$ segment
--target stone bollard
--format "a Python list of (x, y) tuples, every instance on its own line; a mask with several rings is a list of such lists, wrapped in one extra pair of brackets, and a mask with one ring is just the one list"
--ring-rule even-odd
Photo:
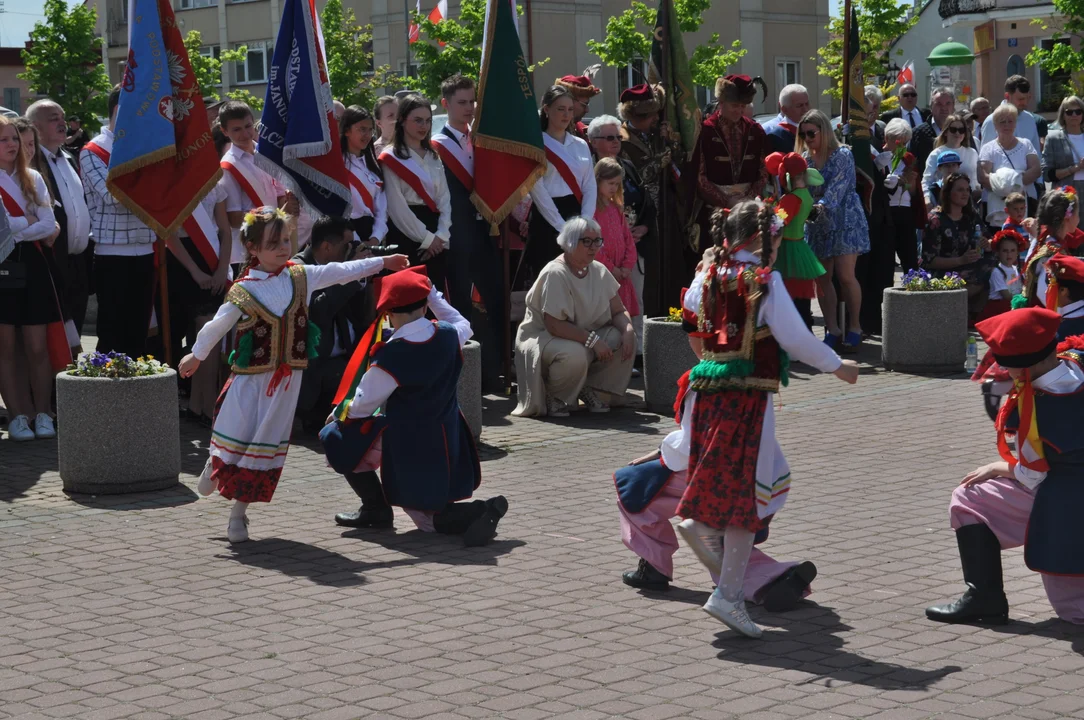
[(115, 494), (152, 491), (177, 485), (181, 469), (179, 415), (177, 407), (177, 373), (171, 369), (158, 375), (119, 379), (76, 377), (62, 371), (57, 377), (58, 463), (64, 491), (91, 494)]
[(482, 379), (481, 356), (481, 345), (473, 340), (469, 340), (463, 348), (463, 367), (459, 378), (457, 391), (460, 408), (476, 441), (480, 438), (482, 427), (482, 394), (481, 389)]
[(663, 318), (646, 318), (644, 322), (643, 341), (643, 372), (645, 391), (645, 402), (649, 410), (668, 415), (672, 413), (677, 394), (677, 380), (697, 363), (697, 359), (689, 344), (688, 337), (680, 322), (673, 322)]
[(887, 370), (915, 373), (963, 373), (966, 354), (968, 310), (967, 291), (963, 289), (939, 291), (910, 291), (899, 288), (886, 288), (883, 295), (882, 314), (882, 362)]

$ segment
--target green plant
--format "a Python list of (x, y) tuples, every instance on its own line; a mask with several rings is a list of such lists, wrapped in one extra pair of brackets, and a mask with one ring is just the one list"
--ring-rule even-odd
[(149, 355), (134, 359), (122, 353), (113, 352), (105, 353), (95, 351), (81, 355), (76, 364), (69, 365), (66, 371), (69, 375), (80, 377), (107, 378), (117, 379), (156, 375), (165, 372), (167, 367)]
[[(865, 83), (876, 82), (888, 74), (893, 54), (889, 48), (890, 43), (901, 36), (919, 20), (917, 16), (908, 19), (908, 5), (901, 5), (895, 0), (853, 0), (858, 19), (861, 50), (865, 54), (862, 70)], [(832, 18), (827, 27), (830, 39), (828, 43), (817, 51), (818, 72), (832, 81), (825, 93), (838, 100), (842, 99), (843, 58), (845, 25), (842, 17)], [(903, 50), (897, 49), (894, 54), (902, 55)]]
[[(1029, 65), (1038, 65), (1049, 75), (1064, 75), (1064, 82), (1072, 92), (1057, 95), (1059, 98), (1069, 94), (1084, 95), (1084, 56), (1074, 48), (1074, 39), (1078, 48), (1084, 39), (1084, 0), (1053, 0), (1054, 10), (1049, 17), (1032, 20), (1032, 24), (1040, 26), (1043, 31), (1050, 34), (1053, 41), (1046, 49), (1037, 43), (1028, 54), (1026, 60)], [(1047, 93), (1044, 88), (1044, 100)]]
[(321, 23), (324, 39), (328, 74), (333, 96), (348, 106), (357, 105), (367, 108), (372, 108), (382, 88), (389, 85), (390, 66), (373, 67), (372, 34), (372, 25), (358, 25), (353, 9), (343, 7), (341, 0), (328, 0), (321, 16)]

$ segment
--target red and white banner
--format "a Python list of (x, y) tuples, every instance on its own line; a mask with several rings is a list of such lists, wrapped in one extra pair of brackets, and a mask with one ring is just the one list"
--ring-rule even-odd
[(900, 71), (897, 77), (897, 85), (909, 84), (913, 84), (915, 80), (914, 69), (914, 62), (909, 60)]

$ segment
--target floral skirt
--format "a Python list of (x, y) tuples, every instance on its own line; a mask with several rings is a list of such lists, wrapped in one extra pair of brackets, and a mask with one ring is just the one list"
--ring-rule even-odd
[(771, 516), (761, 518), (758, 513), (757, 474), (765, 416), (771, 394), (762, 391), (724, 390), (718, 392), (698, 394), (694, 408), (687, 488), (677, 508), (677, 514), (686, 519), (694, 519), (720, 530), (731, 525), (755, 532), (767, 527)]

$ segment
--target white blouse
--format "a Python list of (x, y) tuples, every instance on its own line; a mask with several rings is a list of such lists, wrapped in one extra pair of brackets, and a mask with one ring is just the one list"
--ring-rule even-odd
[[(348, 170), (361, 180), (373, 199), (374, 210), (370, 211), (361, 198), (359, 193), (351, 187), (352, 206), (351, 219), (374, 216), (374, 223), (371, 236), (382, 241), (387, 233), (387, 218), (388, 214), (387, 201), (380, 178), (369, 170), (363, 159), (355, 156), (348, 156)], [(364, 242), (370, 238), (360, 238)]]
[(956, 152), (961, 158), (960, 172), (964, 174), (969, 178), (972, 190), (982, 190), (978, 177), (978, 167), (979, 153), (975, 149), (966, 147), (953, 148), (942, 146), (934, 149), (928, 157), (922, 179), (922, 189), (925, 194), (927, 207), (931, 209), (935, 206), (940, 204), (939, 198), (933, 198), (929, 191), (930, 186), (934, 183), (938, 176), (937, 159), (941, 153), (949, 151)]
[[(597, 186), (594, 171), (595, 163), (589, 147), (585, 141), (570, 132), (566, 132), (563, 144), (565, 154), (573, 159), (569, 167), (579, 184), (582, 194), (582, 199), (580, 215), (586, 218), (593, 218), (596, 206)], [(552, 198), (573, 195), (573, 191), (563, 179), (552, 163), (548, 163), (544, 176), (534, 185), (530, 193), (536, 209), (551, 226), (560, 233), (565, 221), (553, 202)]]
[(436, 152), (431, 150), (423, 157), (411, 149), (409, 152), (415, 161), (420, 164), (429, 177), (435, 195), (432, 199), (437, 205), (440, 216), (436, 233), (429, 232), (422, 221), (410, 210), (410, 205), (425, 205), (424, 200), (405, 182), (389, 169), (385, 173), (384, 193), (386, 197), (387, 213), (395, 227), (408, 237), (421, 245), (421, 249), (428, 249), (435, 237), (440, 236), (446, 249), (450, 246), (451, 209), (450, 196), (443, 166)]
[(55, 217), (46, 182), (38, 172), (32, 169), (28, 169), (35, 188), (36, 199), (26, 197), (13, 174), (0, 171), (0, 184), (9, 195), (15, 200), (25, 213), (34, 215), (37, 219), (32, 225), (26, 216), (16, 217), (8, 213), (10, 227), (14, 242), (30, 242), (45, 239), (56, 231)]

